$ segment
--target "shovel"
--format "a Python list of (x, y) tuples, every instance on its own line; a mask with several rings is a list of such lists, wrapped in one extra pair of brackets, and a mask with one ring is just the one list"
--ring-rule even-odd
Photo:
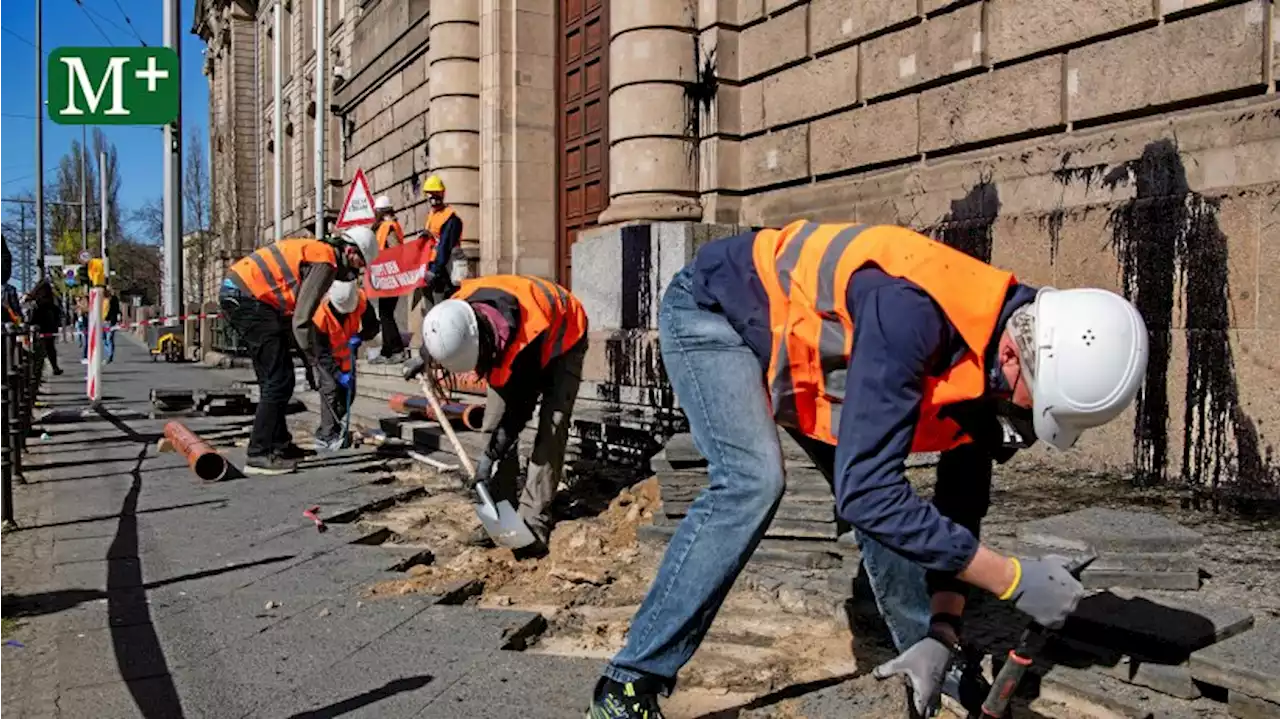
[(473, 505), (483, 527), (496, 544), (512, 549), (520, 549), (537, 542), (536, 538), (509, 501), (494, 502), (489, 492), (486, 481), (477, 481), (475, 468), (468, 454), (462, 446), (450, 424), (443, 414), (440, 402), (430, 384), (423, 377), (420, 381), (422, 389), (438, 422), (453, 446), (464, 468), (474, 485), (479, 502)]

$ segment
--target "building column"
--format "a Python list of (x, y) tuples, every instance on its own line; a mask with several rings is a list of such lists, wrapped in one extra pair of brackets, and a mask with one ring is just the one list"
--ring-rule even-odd
[(609, 205), (597, 220), (601, 225), (630, 221), (701, 220), (702, 210), (698, 197), (699, 165), (693, 119), (697, 111), (686, 98), (686, 88), (696, 81), (695, 39), (697, 3), (692, 0), (651, 0), (647, 2), (617, 1), (610, 3), (609, 98)]
[(479, 111), (480, 3), (475, 0), (432, 0), (429, 11), (428, 60), (429, 83), (428, 150), (431, 172), (439, 175), (447, 187), (447, 201), (453, 206), (464, 223), (463, 240), (465, 245), (474, 245), (479, 233), (480, 175), (480, 116)]
[(556, 53), (557, 41), (555, 3), (551, 0), (480, 0), (481, 161), (480, 254), (479, 270), (482, 274), (513, 273), (555, 278), (557, 266), (556, 219), (557, 182), (556, 151)]

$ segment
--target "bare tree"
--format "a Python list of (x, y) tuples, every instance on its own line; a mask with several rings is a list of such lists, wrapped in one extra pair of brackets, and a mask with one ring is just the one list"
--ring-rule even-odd
[(145, 244), (161, 244), (164, 233), (163, 197), (156, 197), (146, 201), (130, 213), (130, 221), (135, 227), (135, 233), (138, 239)]
[(210, 172), (204, 150), (202, 134), (196, 125), (188, 128), (187, 140), (184, 146), (185, 166), (183, 171), (184, 231), (184, 252), (196, 255), (198, 291), (196, 296), (201, 307), (205, 305), (205, 292), (207, 259), (212, 247), (211, 217), (212, 194)]

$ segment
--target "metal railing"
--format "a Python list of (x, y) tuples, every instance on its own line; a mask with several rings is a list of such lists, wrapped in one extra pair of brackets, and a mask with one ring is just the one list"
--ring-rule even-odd
[(26, 449), (26, 440), (31, 428), (35, 402), (42, 376), (44, 357), (41, 343), (34, 331), (5, 323), (2, 339), (4, 405), (0, 417), (3, 423), (0, 463), (0, 481), (2, 485), (0, 492), (0, 516), (4, 531), (16, 527), (13, 503), (13, 482), (25, 483), (23, 476), (23, 454)]

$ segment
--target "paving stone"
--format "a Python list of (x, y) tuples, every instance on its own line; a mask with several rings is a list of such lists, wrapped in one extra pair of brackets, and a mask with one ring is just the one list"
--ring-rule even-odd
[(1017, 529), (1017, 540), (1023, 544), (1075, 551), (1092, 551), (1100, 553), (1175, 553), (1188, 551), (1197, 547), (1203, 542), (1201, 535), (1157, 514), (1114, 510), (1106, 508), (1094, 507), (1023, 523)]
[(1233, 607), (1209, 604), (1188, 599), (1175, 602), (1151, 598), (1138, 593), (1117, 593), (1105, 592), (1085, 597), (1063, 629), (1064, 636), (1131, 655), (1171, 664), (1185, 660), (1192, 652), (1243, 632), (1253, 625), (1253, 616), (1248, 611)]
[(1081, 580), (1085, 587), (1091, 589), (1129, 588), (1134, 589), (1178, 590), (1197, 590), (1200, 585), (1200, 576), (1198, 571), (1140, 571), (1095, 569), (1091, 567), (1082, 572)]
[(65, 632), (57, 636), (56, 643), (58, 660), (57, 669), (59, 686), (65, 689), (119, 681), (128, 681), (166, 675), (170, 669), (154, 626), (145, 624), (123, 627), (77, 632)]
[(1236, 719), (1275, 719), (1280, 716), (1280, 704), (1261, 699), (1236, 691), (1230, 691), (1228, 695), (1228, 704), (1230, 715)]
[(486, 659), (472, 671), (425, 707), (419, 717), (437, 719), (452, 719), (469, 716), (517, 716), (527, 719), (559, 719), (584, 715), (589, 707), (592, 690), (602, 666), (601, 660), (564, 657), (518, 652), (499, 652)]
[(1280, 622), (1272, 621), (1191, 654), (1190, 664), (1193, 677), (1199, 681), (1274, 703), (1280, 703)]
[(65, 719), (99, 719), (103, 717), (153, 717), (157, 719), (176, 719), (183, 717), (242, 716), (260, 701), (279, 690), (265, 685), (235, 685), (212, 673), (179, 671), (172, 675), (165, 675), (138, 680), (63, 689), (58, 698), (59, 716)]
[(494, 642), (457, 642), (450, 635), (456, 631), (445, 621), (424, 620), (411, 622), (399, 631), (389, 633), (352, 654), (338, 665), (307, 678), (296, 686), (292, 694), (262, 708), (252, 716), (268, 719), (293, 715), (301, 710), (302, 716), (385, 717), (414, 717), (430, 702), (473, 670), (497, 680), (492, 667), (501, 651)]
[(1183, 663), (1175, 665), (1152, 663), (1126, 657), (1114, 666), (1102, 670), (1110, 676), (1126, 683), (1150, 688), (1173, 697), (1191, 700), (1201, 696), (1200, 690), (1193, 680), (1189, 664)]
[(1058, 664), (1049, 670), (1042, 679), (1040, 696), (1053, 699), (1052, 690), (1057, 690), (1083, 699), (1115, 715), (1129, 719), (1149, 719), (1154, 716), (1150, 708), (1150, 692), (1140, 688), (1128, 686), (1121, 682), (1095, 673)]
[(405, 625), (408, 620), (427, 606), (419, 597), (405, 596), (390, 600), (362, 602), (353, 598), (335, 599), (325, 606), (331, 611), (322, 617), (309, 612), (302, 612), (271, 626), (263, 632), (238, 640), (210, 657), (199, 661), (194, 667), (218, 661), (225, 666), (228, 678), (235, 683), (265, 683), (288, 687), (317, 672), (329, 668), (386, 633)]

